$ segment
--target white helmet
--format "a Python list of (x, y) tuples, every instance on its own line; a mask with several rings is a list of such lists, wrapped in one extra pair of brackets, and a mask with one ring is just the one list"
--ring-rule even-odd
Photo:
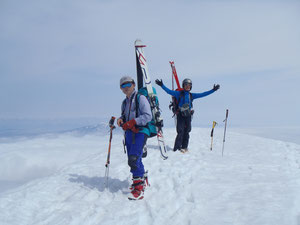
[(132, 77), (128, 76), (123, 76), (120, 80), (120, 86), (125, 83), (131, 83), (135, 84), (134, 79)]

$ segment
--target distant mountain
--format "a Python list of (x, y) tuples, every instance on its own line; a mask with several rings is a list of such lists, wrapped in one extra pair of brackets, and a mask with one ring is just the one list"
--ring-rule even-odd
[(84, 119), (79, 118), (77, 119), (0, 119), (0, 137), (22, 137), (35, 136), (47, 134), (56, 134), (72, 132), (80, 134), (101, 133), (109, 132), (109, 128), (105, 125), (108, 123), (101, 122), (109, 119), (90, 118)]
[[(62, 132), (65, 133), (69, 133), (71, 134), (81, 136), (79, 135), (96, 134), (104, 135), (109, 133), (110, 129), (108, 125), (103, 123), (95, 125), (90, 125), (81, 127), (74, 129)], [(121, 131), (121, 129), (115, 129), (114, 132), (120, 133)]]

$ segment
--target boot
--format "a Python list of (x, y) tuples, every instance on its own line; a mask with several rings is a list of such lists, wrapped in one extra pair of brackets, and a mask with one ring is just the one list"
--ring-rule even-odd
[(139, 177), (133, 179), (133, 183), (132, 185), (133, 189), (129, 195), (128, 198), (130, 200), (140, 200), (144, 198), (144, 189), (145, 183), (143, 178)]
[(178, 150), (180, 151), (181, 148), (180, 147), (176, 147), (174, 146), (173, 150), (174, 152)]
[[(143, 178), (142, 178), (144, 182), (144, 191), (148, 185), (149, 187), (150, 185), (150, 184), (148, 180), (148, 171), (149, 170), (145, 171)], [(130, 186), (130, 188), (129, 186), (130, 191), (134, 190), (134, 181), (136, 178), (131, 179), (133, 180), (133, 182)]]
[(187, 148), (183, 148), (179, 150), (181, 151), (180, 152), (184, 153), (188, 152), (188, 149)]

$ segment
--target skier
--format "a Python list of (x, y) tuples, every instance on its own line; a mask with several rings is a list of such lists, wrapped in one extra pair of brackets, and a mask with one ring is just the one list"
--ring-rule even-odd
[[(144, 166), (142, 162), (143, 146), (147, 137), (147, 131), (146, 124), (152, 120), (152, 115), (150, 105), (148, 101), (144, 95), (140, 95), (138, 99), (136, 98), (137, 93), (135, 90), (135, 84), (134, 79), (128, 76), (123, 76), (120, 80), (120, 88), (126, 96), (126, 97), (122, 104), (122, 115), (117, 121), (118, 126), (123, 128), (125, 132), (125, 142), (127, 150), (128, 164), (131, 168), (130, 172), (132, 173), (133, 179), (133, 183), (131, 186), (132, 191), (129, 195), (128, 199), (135, 200), (142, 199), (144, 194), (145, 185), (144, 174), (145, 173)], [(138, 102), (138, 115), (136, 115), (136, 99)]]
[(176, 126), (177, 134), (174, 145), (173, 152), (178, 150), (184, 153), (188, 151), (189, 135), (190, 130), (191, 132), (191, 123), (193, 112), (194, 112), (192, 108), (192, 103), (194, 99), (201, 98), (211, 94), (218, 90), (221, 86), (218, 84), (213, 86), (212, 90), (201, 93), (192, 93), (190, 92), (192, 88), (192, 83), (191, 79), (185, 78), (182, 83), (183, 90), (179, 91), (173, 91), (169, 89), (164, 85), (162, 80), (156, 79), (156, 84), (162, 87), (163, 90), (177, 99), (178, 104), (178, 108), (176, 113), (177, 115), (177, 122)]

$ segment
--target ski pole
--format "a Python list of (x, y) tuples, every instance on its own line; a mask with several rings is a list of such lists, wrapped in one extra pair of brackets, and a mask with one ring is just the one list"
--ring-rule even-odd
[(213, 135), (214, 129), (217, 124), (217, 122), (213, 121), (213, 123), (211, 133), (211, 145), (210, 149), (212, 152), (213, 139)]
[(115, 118), (116, 117), (112, 116), (109, 122), (110, 132), (109, 145), (107, 159), (105, 166), (106, 168), (105, 175), (105, 179), (106, 187), (108, 187), (108, 183), (109, 169), (110, 159), (111, 145), (112, 135), (112, 131), (115, 127), (114, 124)]
[(126, 154), (126, 149), (125, 138), (125, 134), (124, 137), (123, 142), (124, 154)]
[(227, 123), (228, 113), (228, 109), (226, 109), (226, 117), (223, 122), (225, 122), (224, 133), (223, 141), (222, 152), (222, 158), (223, 156), (224, 148), (225, 138)]

